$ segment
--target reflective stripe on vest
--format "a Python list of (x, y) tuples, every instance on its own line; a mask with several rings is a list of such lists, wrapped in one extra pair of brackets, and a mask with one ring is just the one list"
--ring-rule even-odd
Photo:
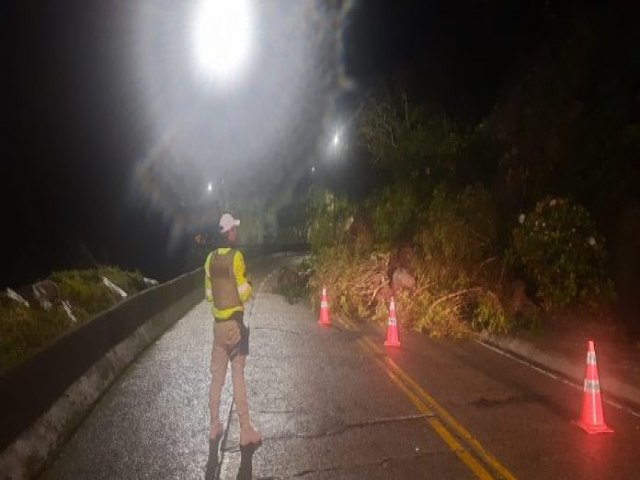
[(584, 382), (584, 392), (588, 392), (595, 393), (600, 392), (599, 380), (589, 380), (585, 379)]

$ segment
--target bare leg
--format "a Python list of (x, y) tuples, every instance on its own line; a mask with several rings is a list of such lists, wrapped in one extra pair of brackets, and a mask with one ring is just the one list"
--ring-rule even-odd
[(262, 439), (260, 433), (255, 430), (250, 421), (249, 407), (247, 397), (247, 392), (244, 374), (246, 362), (246, 356), (238, 355), (232, 360), (231, 364), (234, 398), (240, 426), (240, 446), (260, 443)]
[(221, 435), (223, 431), (223, 426), (219, 419), (219, 411), (221, 398), (221, 394), (225, 380), (228, 362), (228, 355), (226, 347), (221, 344), (223, 340), (220, 335), (216, 335), (213, 343), (210, 368), (212, 376), (209, 393), (210, 425), (210, 439), (215, 439)]

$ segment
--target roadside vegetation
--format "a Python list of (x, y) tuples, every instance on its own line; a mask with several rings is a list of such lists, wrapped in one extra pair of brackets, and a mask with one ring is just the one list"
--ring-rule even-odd
[[(113, 306), (128, 296), (133, 295), (149, 287), (154, 282), (144, 278), (140, 272), (131, 272), (122, 270), (116, 267), (103, 266), (94, 269), (61, 271), (52, 273), (49, 278), (16, 290), (19, 299), (9, 297), (9, 291), (0, 294), (0, 372), (7, 370), (37, 350), (70, 330), (87, 321), (97, 314)], [(113, 286), (107, 285), (106, 278)]]
[(305, 201), (309, 216), (308, 233), (314, 269), (308, 292), (317, 306), (322, 285), (328, 286), (332, 311), (377, 322), (386, 321), (389, 297), (395, 296), (400, 324), (436, 336), (466, 336), (477, 330), (502, 333), (520, 329), (552, 329), (564, 323), (610, 325), (623, 324), (632, 336), (640, 339), (638, 271), (640, 267), (640, 203), (638, 199), (640, 136), (638, 90), (629, 79), (640, 80), (640, 69), (630, 46), (639, 33), (628, 22), (612, 19), (604, 9), (589, 10), (568, 30), (550, 21), (545, 34), (505, 78), (494, 104), (483, 118), (455, 117), (456, 111), (441, 103), (438, 91), (430, 95), (409, 72), (389, 79), (363, 101), (348, 126), (350, 140), (338, 162), (360, 169), (362, 182), (369, 182), (367, 189), (345, 188), (338, 180), (315, 180)]
[[(606, 318), (615, 297), (613, 282), (606, 275), (606, 245), (585, 208), (561, 197), (548, 197), (537, 203), (533, 210), (511, 218), (511, 229), (502, 239), (499, 235), (501, 227), (495, 203), (489, 191), (479, 184), (456, 187), (443, 183), (437, 186), (423, 199), (410, 189), (398, 189), (396, 193), (403, 199), (389, 200), (390, 190), (360, 202), (336, 201), (329, 193), (324, 204), (317, 205), (310, 230), (314, 274), (310, 280), (311, 299), (316, 303), (323, 285), (329, 286), (331, 307), (336, 312), (381, 323), (387, 320), (389, 298), (395, 297), (400, 323), (433, 336), (463, 337), (477, 330), (503, 334), (518, 328), (538, 328), (548, 316), (577, 309), (593, 317)], [(385, 223), (385, 214), (394, 219)]]
[(294, 304), (309, 298), (309, 281), (313, 271), (313, 266), (309, 257), (307, 257), (294, 267), (282, 267), (278, 274), (276, 292), (284, 297), (289, 304)]
[[(311, 222), (307, 225), (314, 272), (309, 282), (310, 299), (317, 304), (322, 286), (328, 286), (333, 311), (378, 322), (386, 321), (389, 297), (395, 296), (400, 324), (437, 336), (464, 336), (476, 331), (503, 333), (519, 329), (553, 328), (562, 322), (611, 324), (621, 319), (631, 335), (640, 336), (637, 271), (640, 266), (640, 204), (638, 200), (640, 136), (637, 89), (628, 88), (630, 78), (640, 79), (640, 70), (623, 38), (636, 38), (637, 32), (615, 24), (593, 11), (569, 30), (551, 28), (543, 41), (526, 56), (504, 84), (491, 111), (481, 119), (456, 118), (438, 103), (438, 95), (428, 96), (411, 77), (389, 81), (363, 101), (349, 125), (349, 145), (344, 147), (340, 162), (360, 167), (362, 181), (370, 183), (365, 192), (326, 179), (314, 181), (303, 203)], [(609, 60), (612, 51), (617, 52), (615, 67)]]

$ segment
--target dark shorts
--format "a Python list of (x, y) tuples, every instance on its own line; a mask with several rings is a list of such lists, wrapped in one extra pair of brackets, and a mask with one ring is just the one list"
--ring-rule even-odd
[(239, 342), (230, 349), (229, 356), (230, 360), (233, 360), (237, 355), (241, 355), (246, 356), (249, 354), (249, 337), (250, 329), (244, 324), (243, 320), (244, 312), (236, 312), (231, 316), (230, 320), (237, 322), (240, 329), (241, 338), (240, 338)]

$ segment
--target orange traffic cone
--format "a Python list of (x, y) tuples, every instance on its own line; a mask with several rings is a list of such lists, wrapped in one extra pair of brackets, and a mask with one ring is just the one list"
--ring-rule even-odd
[(583, 395), (582, 410), (580, 419), (572, 422), (590, 434), (614, 432), (605, 423), (603, 414), (601, 397), (595, 350), (593, 341), (588, 341), (588, 350), (586, 360), (586, 366)]
[(322, 325), (332, 325), (329, 317), (329, 308), (328, 304), (326, 287), (323, 286), (322, 294), (321, 299), (320, 311), (318, 323)]
[(398, 339), (398, 335), (396, 314), (395, 307), (395, 302), (393, 297), (391, 297), (389, 311), (388, 325), (386, 339), (384, 343), (385, 346), (394, 346), (399, 347), (400, 343)]

